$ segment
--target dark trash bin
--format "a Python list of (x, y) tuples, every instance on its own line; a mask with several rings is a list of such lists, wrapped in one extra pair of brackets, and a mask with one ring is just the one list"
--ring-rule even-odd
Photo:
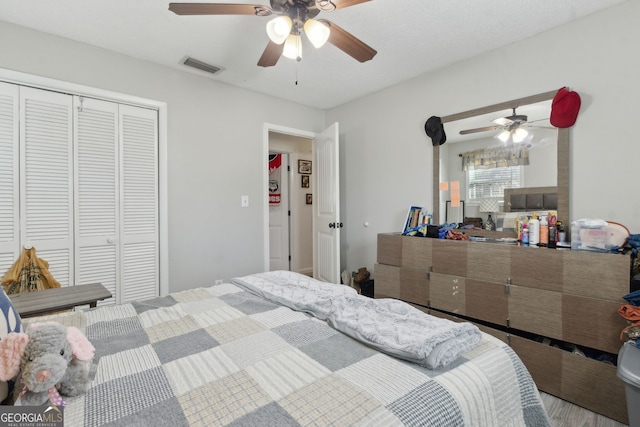
[(374, 281), (375, 280), (371, 279), (370, 280), (366, 280), (361, 282), (360, 284), (361, 292), (362, 295), (372, 298), (374, 298)]

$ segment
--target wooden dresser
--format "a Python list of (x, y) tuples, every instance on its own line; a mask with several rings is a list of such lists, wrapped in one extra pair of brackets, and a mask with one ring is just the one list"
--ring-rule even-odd
[(483, 330), (508, 343), (522, 359), (541, 390), (624, 423), (628, 423), (623, 381), (617, 377), (615, 366), (546, 344), (549, 340), (562, 343), (563, 348), (571, 344), (616, 355), (622, 345), (619, 336), (626, 323), (617, 311), (629, 289), (629, 257), (620, 255), (524, 247), (491, 243), (446, 240), (379, 233), (377, 243), (377, 263), (374, 270), (376, 298), (394, 298), (403, 300), (430, 314), (455, 320), (471, 320)]

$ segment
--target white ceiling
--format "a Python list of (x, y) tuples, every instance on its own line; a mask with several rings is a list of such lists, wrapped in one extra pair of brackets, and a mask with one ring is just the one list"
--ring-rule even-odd
[[(268, 41), (265, 28), (268, 17), (248, 16), (178, 16), (168, 10), (169, 1), (149, 0), (0, 0), (0, 20), (20, 25), (204, 76), (222, 82), (275, 96), (320, 109), (330, 108), (444, 66), (517, 41), (625, 1), (617, 0), (374, 0), (331, 12), (323, 12), (317, 17), (332, 21), (378, 51), (373, 60), (361, 64), (330, 44), (315, 50), (303, 35), (303, 60), (299, 62), (282, 57), (274, 67), (264, 68), (256, 65)], [(224, 69), (213, 76), (187, 67), (181, 62), (188, 56)], [(269, 5), (268, 0), (230, 0), (231, 3)]]

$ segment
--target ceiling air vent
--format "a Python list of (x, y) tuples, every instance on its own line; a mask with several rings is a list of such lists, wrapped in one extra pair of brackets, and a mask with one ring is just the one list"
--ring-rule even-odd
[(220, 71), (221, 68), (205, 63), (189, 57), (187, 57), (183, 62), (184, 65), (201, 70), (202, 71), (214, 74)]

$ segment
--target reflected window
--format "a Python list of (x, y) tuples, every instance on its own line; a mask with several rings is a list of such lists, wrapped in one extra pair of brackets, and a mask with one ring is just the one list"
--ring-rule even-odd
[(467, 185), (467, 201), (491, 198), (503, 199), (504, 189), (509, 188), (521, 188), (522, 166), (507, 166), (509, 167), (487, 168), (476, 168), (466, 171)]

